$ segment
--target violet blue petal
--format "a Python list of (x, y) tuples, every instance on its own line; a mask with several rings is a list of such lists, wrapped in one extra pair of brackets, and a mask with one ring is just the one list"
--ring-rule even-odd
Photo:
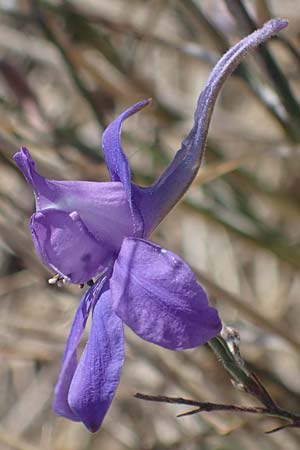
[(15, 154), (14, 158), (34, 192), (36, 200), (36, 211), (44, 210), (49, 208), (63, 210), (67, 212), (77, 211), (83, 221), (88, 229), (95, 237), (99, 242), (108, 242), (118, 252), (124, 236), (129, 235), (141, 236), (143, 232), (143, 223), (138, 213), (135, 218), (135, 233), (132, 217), (132, 212), (129, 206), (126, 194), (122, 183), (116, 182), (61, 181), (49, 180), (38, 174), (30, 154), (24, 146)]
[(287, 21), (280, 19), (273, 19), (265, 23), (262, 27), (243, 39), (224, 54), (214, 68), (203, 90), (200, 95), (194, 117), (194, 124), (190, 132), (182, 143), (181, 147), (170, 164), (158, 180), (148, 188), (144, 188), (137, 186), (132, 186), (132, 197), (144, 220), (144, 236), (148, 236), (185, 193), (196, 175), (203, 157), (208, 130), (212, 114), (218, 94), (225, 82), (245, 56), (251, 51), (287, 26)]
[(121, 144), (121, 131), (124, 120), (136, 113), (149, 104), (152, 100), (146, 99), (135, 104), (125, 111), (106, 128), (102, 137), (102, 146), (106, 162), (112, 181), (121, 182), (123, 185), (128, 197), (128, 201), (131, 202), (131, 177), (130, 168), (127, 157), (125, 154)]
[(220, 332), (222, 326), (216, 310), (208, 305), (207, 295), (203, 288), (198, 284), (195, 276), (189, 266), (175, 254), (148, 241), (132, 238), (126, 238), (114, 266), (113, 274), (110, 281), (113, 308), (117, 315), (138, 335), (148, 341), (173, 350), (181, 350), (195, 347), (206, 342)]
[(77, 421), (81, 420), (71, 409), (68, 402), (68, 395), (71, 382), (77, 366), (77, 349), (84, 331), (89, 314), (91, 309), (98, 300), (106, 278), (102, 278), (97, 281), (83, 296), (77, 309), (63, 355), (61, 371), (55, 388), (53, 406), (54, 412), (58, 415)]
[(131, 175), (129, 163), (121, 144), (121, 131), (124, 120), (136, 113), (146, 106), (151, 102), (151, 99), (146, 99), (135, 104), (125, 111), (106, 128), (102, 136), (102, 143), (103, 151), (112, 182), (121, 182), (125, 190), (132, 214), (132, 220), (134, 229), (134, 233), (131, 233), (132, 236), (140, 237), (145, 235), (144, 231), (140, 232), (141, 228), (140, 223), (142, 219), (132, 197), (131, 185)]
[(112, 311), (110, 293), (107, 289), (101, 296), (94, 309), (91, 329), (87, 344), (81, 357), (80, 361), (73, 377), (69, 391), (68, 400), (71, 410), (75, 413), (92, 433), (98, 430), (111, 403), (118, 385), (124, 360), (124, 344), (123, 325), (121, 319)]
[(113, 259), (114, 254), (108, 243), (97, 241), (95, 237), (88, 231), (79, 214), (75, 211), (70, 213), (56, 209), (47, 209), (38, 212), (32, 215), (30, 223), (33, 241), (37, 252), (43, 263), (48, 266), (73, 283), (78, 284), (86, 282), (107, 268)]

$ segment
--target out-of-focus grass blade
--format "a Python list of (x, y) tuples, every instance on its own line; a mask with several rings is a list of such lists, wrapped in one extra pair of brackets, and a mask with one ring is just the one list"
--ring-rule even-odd
[(269, 7), (268, 0), (255, 0), (255, 5), (256, 13), (258, 20), (260, 24), (264, 23), (271, 19), (272, 15)]
[[(264, 66), (264, 70), (272, 81), (275, 88), (289, 116), (293, 132), (293, 135), (295, 142), (300, 142), (300, 136), (299, 122), (300, 118), (300, 106), (290, 88), (289, 83), (281, 69), (267, 47), (268, 46), (261, 46), (258, 52), (262, 59)], [(239, 0), (225, 0), (226, 5), (244, 34), (254, 31), (257, 27), (257, 26), (249, 14), (244, 4)]]
[(272, 333), (281, 337), (286, 341), (300, 354), (300, 343), (298, 339), (290, 333), (287, 327), (283, 324), (275, 324), (274, 322), (267, 318), (253, 307), (245, 302), (243, 302), (235, 295), (229, 292), (210, 279), (206, 274), (194, 268), (194, 270), (200, 282), (204, 284), (212, 296), (216, 298), (221, 302), (223, 301), (237, 309), (247, 318), (257, 325), (258, 325)]
[(262, 156), (262, 154), (269, 153), (271, 149), (268, 149), (264, 151), (259, 151), (236, 158), (222, 162), (218, 162), (212, 163), (202, 168), (198, 174), (192, 184), (199, 186), (205, 183), (210, 182), (217, 178), (229, 173), (254, 160)]
[[(288, 83), (276, 62), (266, 48), (262, 46), (260, 51), (266, 52), (271, 63), (272, 68), (268, 68), (272, 75), (275, 86), (279, 89), (278, 94), (282, 92), (282, 96), (281, 100), (283, 104), (287, 103), (287, 111), (291, 110), (295, 116), (292, 121), (282, 113), (280, 106), (270, 96), (265, 90), (261, 82), (257, 78), (253, 76), (253, 72), (249, 71), (247, 63), (241, 62), (235, 73), (245, 80), (251, 91), (265, 108), (279, 123), (289, 140), (293, 142), (299, 142), (299, 115), (298, 113), (299, 107), (291, 92)], [(230, 42), (221, 30), (207, 16), (203, 11), (201, 4), (192, 0), (186, 0), (182, 1), (177, 1), (176, 5), (181, 11), (187, 15), (191, 25), (197, 20), (200, 26), (205, 28), (211, 37), (217, 48), (223, 53), (230, 47)], [(288, 98), (283, 97), (285, 92)], [(244, 35), (248, 33), (243, 30)]]
[(300, 248), (292, 247), (289, 243), (281, 242), (268, 242), (253, 235), (245, 231), (242, 227), (238, 227), (237, 225), (230, 222), (222, 217), (215, 211), (201, 205), (190, 198), (186, 197), (184, 202), (188, 207), (190, 209), (198, 213), (217, 225), (221, 225), (225, 230), (244, 241), (253, 245), (269, 251), (284, 261), (288, 262), (293, 268), (300, 269)]
[[(76, 54), (76, 59), (80, 58), (80, 65), (89, 71), (103, 89), (108, 92), (117, 100), (121, 98), (125, 99), (129, 103), (134, 103), (137, 99), (151, 97), (153, 98), (158, 116), (167, 121), (175, 121), (181, 119), (181, 112), (164, 103), (156, 94), (154, 89), (143, 79), (131, 69), (127, 67), (126, 60), (130, 59), (130, 55), (125, 56), (122, 51), (103, 38), (102, 31), (98, 32), (99, 26), (96, 29), (96, 25), (101, 25), (111, 23), (110, 21), (98, 14), (86, 13), (84, 9), (78, 7), (67, 2), (66, 5), (54, 5), (48, 2), (44, 1), (44, 8), (59, 17), (65, 17), (69, 28), (73, 34), (76, 33), (76, 39), (79, 43), (81, 38), (88, 46), (91, 49), (100, 51), (101, 53), (113, 67), (112, 73), (113, 77), (102, 75), (84, 58), (84, 54), (77, 48), (71, 53)], [(69, 38), (68, 43), (69, 50), (73, 44)], [(119, 30), (123, 28), (121, 24), (115, 26)], [(74, 14), (76, 19), (74, 24), (72, 17)], [(126, 34), (132, 35), (132, 30)], [(68, 37), (64, 36), (65, 42)], [(143, 38), (141, 33), (139, 39)], [(55, 23), (51, 22), (54, 28)]]

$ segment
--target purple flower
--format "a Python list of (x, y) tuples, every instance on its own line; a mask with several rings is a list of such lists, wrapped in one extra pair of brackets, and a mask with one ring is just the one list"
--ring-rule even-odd
[[(206, 342), (221, 331), (221, 322), (215, 309), (209, 306), (207, 295), (196, 279), (190, 268), (175, 254), (148, 241), (149, 235), (186, 191), (196, 174), (202, 159), (209, 123), (218, 92), (225, 81), (245, 54), (287, 25), (286, 20), (271, 20), (260, 29), (238, 43), (219, 60), (199, 98), (193, 127), (169, 166), (158, 180), (151, 187), (143, 188), (132, 183), (128, 161), (121, 147), (120, 134), (123, 121), (130, 116), (149, 104), (149, 100), (141, 101), (120, 115), (103, 133), (103, 149), (112, 182), (53, 181), (39, 175), (27, 149), (23, 148), (13, 157), (34, 191), (36, 202), (36, 212), (32, 215), (30, 224), (34, 245), (43, 263), (58, 273), (61, 279), (76, 283), (85, 283), (93, 278), (97, 280), (83, 296), (76, 313), (64, 353), (60, 375), (55, 389), (54, 408), (56, 414), (84, 423), (88, 429), (94, 432), (99, 428), (112, 400), (119, 382), (120, 374), (124, 359), (123, 322), (138, 335), (148, 341), (173, 350), (181, 350), (195, 347)], [(77, 349), (91, 310), (93, 317), (89, 338), (81, 357), (77, 361)]]

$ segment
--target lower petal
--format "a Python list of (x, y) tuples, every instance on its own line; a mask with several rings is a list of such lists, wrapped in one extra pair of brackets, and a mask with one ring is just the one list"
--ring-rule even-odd
[(123, 243), (121, 250), (115, 263), (110, 285), (112, 297), (113, 308), (117, 315), (137, 334), (144, 339), (164, 347), (174, 350), (181, 350), (195, 347), (206, 342), (220, 332), (222, 326), (216, 310), (208, 305), (207, 294), (198, 283), (195, 276), (187, 264), (173, 253), (142, 239), (126, 238)]
[(103, 243), (100, 244), (88, 230), (76, 211), (69, 213), (61, 210), (51, 209), (46, 209), (34, 214), (31, 219), (31, 228), (33, 240), (38, 254), (44, 263), (63, 276), (75, 284), (84, 283), (103, 271), (107, 266), (112, 256), (112, 250)]
[(72, 410), (92, 433), (98, 430), (111, 403), (118, 385), (124, 360), (124, 341), (122, 320), (112, 311), (110, 296), (110, 291), (105, 291), (96, 305), (94, 310), (91, 330), (87, 344), (82, 355), (71, 384), (68, 397), (68, 402)]
[(66, 345), (63, 357), (61, 371), (55, 388), (53, 406), (54, 411), (57, 415), (66, 417), (72, 420), (78, 421), (80, 420), (74, 412), (70, 408), (68, 402), (68, 396), (69, 390), (77, 365), (77, 349), (84, 331), (89, 314), (92, 307), (98, 300), (106, 278), (102, 278), (97, 281), (85, 294), (81, 300), (75, 315), (69, 336)]

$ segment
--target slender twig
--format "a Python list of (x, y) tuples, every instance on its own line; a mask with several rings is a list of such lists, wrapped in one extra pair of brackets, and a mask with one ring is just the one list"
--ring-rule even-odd
[(258, 378), (248, 367), (241, 355), (239, 350), (240, 338), (237, 331), (224, 325), (221, 335), (211, 339), (208, 343), (218, 359), (234, 381), (234, 386), (243, 391), (249, 394), (264, 406), (242, 406), (233, 404), (229, 404), (205, 402), (178, 397), (156, 396), (139, 393), (135, 394), (135, 398), (151, 401), (167, 403), (187, 405), (197, 407), (189, 411), (179, 414), (178, 417), (181, 417), (202, 412), (222, 412), (240, 413), (257, 414), (279, 418), (288, 422), (267, 432), (272, 433), (289, 427), (300, 428), (300, 415), (282, 408), (278, 406), (272, 398), (270, 394)]
[(231, 404), (223, 404), (207, 402), (202, 402), (179, 397), (157, 396), (140, 393), (136, 393), (134, 397), (142, 400), (173, 404), (178, 404), (192, 406), (196, 406), (197, 408), (187, 412), (178, 415), (177, 417), (181, 417), (194, 414), (201, 412), (219, 412), (221, 411), (226, 412), (239, 413), (256, 414), (270, 416), (286, 420), (293, 421), (291, 422), (266, 432), (269, 433), (278, 431), (287, 427), (291, 427), (300, 428), (300, 415), (278, 408), (271, 409), (264, 407), (258, 407), (242, 406)]

